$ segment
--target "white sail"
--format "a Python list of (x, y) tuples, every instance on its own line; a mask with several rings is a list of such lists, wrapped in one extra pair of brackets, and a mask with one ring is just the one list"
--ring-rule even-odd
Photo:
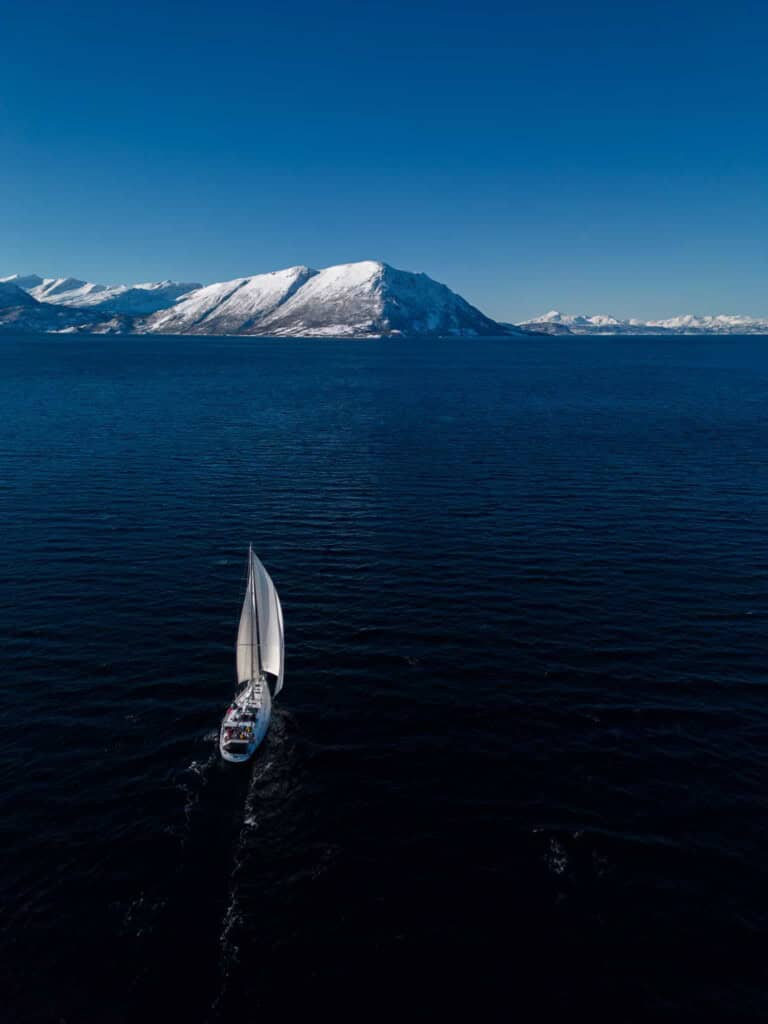
[(253, 554), (254, 571), (259, 624), (260, 648), (260, 661), (262, 670), (273, 674), (277, 679), (275, 694), (277, 694), (282, 686), (284, 655), (283, 624), (282, 611), (277, 591), (271, 578), (258, 558)]
[(248, 682), (259, 678), (262, 672), (268, 672), (276, 676), (275, 695), (282, 689), (284, 665), (283, 615), (278, 595), (270, 576), (260, 561), (251, 550), (249, 554), (248, 583), (238, 631), (237, 648), (237, 673), (238, 683)]
[(275, 597), (277, 608), (279, 622), (281, 655), (280, 662), (280, 669), (274, 691), (275, 697), (281, 690), (283, 685), (284, 667), (284, 637), (283, 616), (281, 604), (275, 589)]

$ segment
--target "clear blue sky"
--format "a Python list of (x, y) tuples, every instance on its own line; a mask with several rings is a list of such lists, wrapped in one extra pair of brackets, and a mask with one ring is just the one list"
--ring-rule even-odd
[(768, 14), (763, 2), (504, 2), (437, 0), (212, 3), (19, 2), (4, 5), (0, 27), (0, 274), (20, 271), (112, 282), (166, 278), (214, 281), (301, 263), (319, 266), (371, 257), (431, 274), (495, 317), (518, 319), (553, 309), (647, 316), (691, 311), (768, 314)]

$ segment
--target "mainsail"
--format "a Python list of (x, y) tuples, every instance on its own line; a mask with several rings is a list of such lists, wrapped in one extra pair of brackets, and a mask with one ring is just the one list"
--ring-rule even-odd
[(239, 625), (237, 643), (237, 672), (238, 684), (259, 679), (264, 671), (276, 676), (275, 695), (282, 689), (284, 665), (283, 616), (278, 594), (269, 574), (254, 553), (249, 549), (248, 583)]

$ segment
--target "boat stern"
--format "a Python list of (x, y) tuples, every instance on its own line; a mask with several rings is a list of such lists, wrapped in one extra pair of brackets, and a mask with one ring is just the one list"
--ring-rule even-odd
[(222, 722), (219, 739), (220, 754), (224, 760), (234, 763), (240, 763), (250, 760), (266, 734), (271, 715), (271, 703), (268, 689), (265, 685), (261, 695), (261, 705), (257, 706), (249, 700), (242, 703), (236, 702), (228, 708)]

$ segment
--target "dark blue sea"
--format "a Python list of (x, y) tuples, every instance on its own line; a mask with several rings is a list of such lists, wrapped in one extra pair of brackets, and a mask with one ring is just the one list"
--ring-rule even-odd
[[(2, 647), (2, 1020), (63, 1024), (232, 1021), (477, 1019), (638, 1021), (765, 1020), (768, 901), (768, 341), (761, 338), (547, 338), (438, 342), (115, 337), (11, 338), (0, 344), (0, 591)], [(234, 644), (250, 541), (276, 581), (285, 614), (286, 677), (267, 742), (246, 767), (220, 763), (215, 735), (234, 688)]]

